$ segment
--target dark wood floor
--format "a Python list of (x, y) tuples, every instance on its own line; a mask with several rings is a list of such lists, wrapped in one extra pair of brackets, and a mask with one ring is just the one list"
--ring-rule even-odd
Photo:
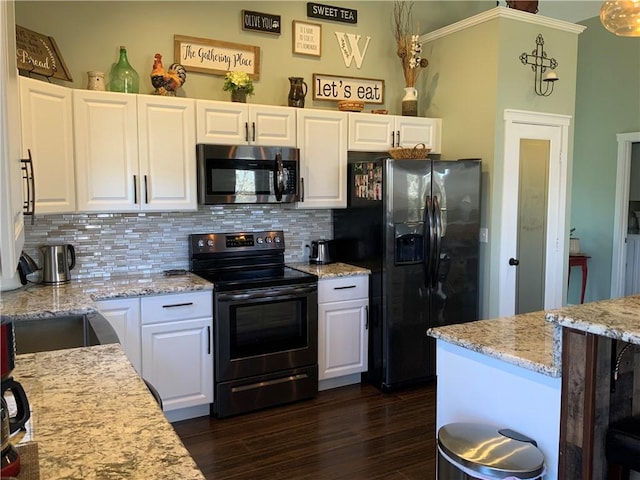
[(391, 393), (382, 393), (371, 385), (356, 385), (320, 392), (315, 399), (222, 420), (206, 417), (173, 423), (174, 428), (206, 477), (213, 480), (234, 479), (349, 479), (384, 480), (435, 479), (435, 384), (427, 386)]

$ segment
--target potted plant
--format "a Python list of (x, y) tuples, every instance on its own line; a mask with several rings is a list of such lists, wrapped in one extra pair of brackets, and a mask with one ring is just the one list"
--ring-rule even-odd
[(245, 103), (247, 95), (254, 95), (254, 88), (252, 80), (246, 72), (236, 71), (231, 71), (226, 73), (223, 89), (225, 91), (231, 91), (231, 97), (232, 101)]

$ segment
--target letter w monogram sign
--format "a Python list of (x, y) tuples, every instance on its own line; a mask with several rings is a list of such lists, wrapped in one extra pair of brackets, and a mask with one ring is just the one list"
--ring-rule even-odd
[(371, 37), (367, 36), (366, 41), (362, 50), (360, 50), (360, 44), (361, 35), (355, 35), (357, 34), (338, 32), (334, 32), (338, 42), (340, 50), (343, 56), (344, 62), (346, 67), (350, 67), (351, 63), (355, 61), (357, 68), (360, 69), (370, 41)]

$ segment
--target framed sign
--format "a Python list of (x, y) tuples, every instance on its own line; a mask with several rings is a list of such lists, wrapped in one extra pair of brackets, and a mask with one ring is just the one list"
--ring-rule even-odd
[(385, 82), (381, 79), (375, 79), (339, 76), (313, 73), (313, 100), (326, 100), (330, 101), (345, 100), (361, 100), (368, 104), (384, 104), (384, 90)]
[(315, 56), (321, 57), (321, 44), (322, 28), (320, 24), (311, 23), (293, 20), (293, 43), (292, 50), (294, 54), (299, 54)]
[(17, 65), (18, 69), (32, 73), (68, 81), (72, 81), (72, 78), (59, 52), (59, 50), (53, 37), (46, 36), (17, 25), (16, 26), (16, 43)]
[(254, 31), (279, 35), (281, 32), (281, 19), (280, 15), (275, 15), (257, 12), (246, 10), (242, 10), (242, 29), (246, 31)]
[(202, 38), (178, 35), (174, 35), (174, 61), (180, 64), (188, 71), (223, 75), (230, 71), (241, 71), (247, 73), (253, 80), (258, 80), (260, 75), (260, 47)]
[(357, 23), (357, 10), (341, 7), (337, 7), (329, 5), (310, 2), (307, 2), (307, 16), (310, 17), (319, 19), (336, 21), (344, 23), (355, 24)]

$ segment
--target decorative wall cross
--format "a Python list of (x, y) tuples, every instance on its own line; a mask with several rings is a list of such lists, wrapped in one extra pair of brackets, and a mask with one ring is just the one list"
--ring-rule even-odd
[[(555, 58), (548, 58), (547, 54), (544, 50), (544, 40), (541, 34), (538, 34), (536, 41), (536, 48), (529, 55), (525, 52), (521, 54), (519, 58), (524, 65), (530, 65), (535, 74), (535, 93), (541, 96), (546, 96), (550, 95), (553, 89), (553, 84), (558, 78), (553, 70), (559, 65)], [(543, 81), (546, 84), (543, 90)], [(549, 69), (546, 75), (543, 74)]]

